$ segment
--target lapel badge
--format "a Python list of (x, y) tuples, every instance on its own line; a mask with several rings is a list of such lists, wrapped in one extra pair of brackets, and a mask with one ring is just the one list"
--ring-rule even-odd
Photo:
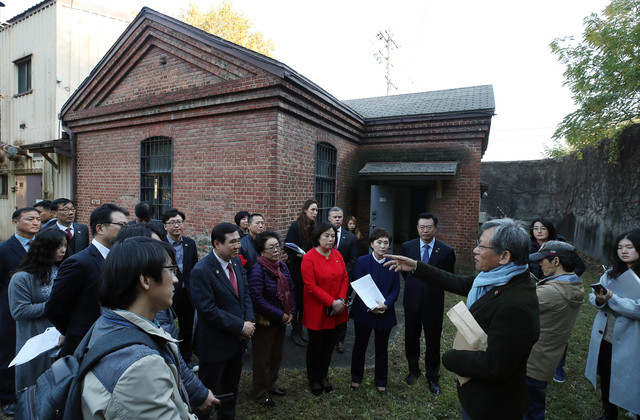
[(216, 274), (219, 274), (219, 270), (216, 270)]
[(494, 293), (494, 296), (498, 296), (500, 292), (498, 291), (500, 290), (496, 290)]

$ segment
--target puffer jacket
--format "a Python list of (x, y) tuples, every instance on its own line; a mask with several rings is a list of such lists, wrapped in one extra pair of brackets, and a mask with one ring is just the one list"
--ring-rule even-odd
[(536, 286), (536, 291), (539, 303), (540, 323), (540, 332), (539, 339), (533, 347), (527, 363), (527, 376), (539, 381), (548, 382), (552, 379), (563, 354), (585, 295), (583, 286), (578, 276), (573, 273), (545, 279), (538, 282)]
[(159, 337), (166, 342), (164, 355), (160, 355), (157, 351), (147, 346), (137, 344), (116, 351), (106, 356), (96, 364), (83, 380), (82, 395), (82, 411), (84, 419), (119, 419), (124, 418), (139, 419), (143, 418), (154, 419), (197, 419), (195, 415), (189, 413), (188, 399), (180, 374), (185, 367), (184, 362), (180, 363), (179, 353), (174, 339), (161, 328), (132, 312), (103, 308), (101, 317), (96, 321), (92, 336), (89, 342), (89, 347), (100, 337), (118, 329), (127, 328), (137, 328), (154, 337)]

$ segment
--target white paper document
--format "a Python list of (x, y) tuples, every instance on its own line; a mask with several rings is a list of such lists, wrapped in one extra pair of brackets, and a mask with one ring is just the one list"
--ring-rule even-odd
[(351, 283), (352, 288), (356, 292), (363, 302), (370, 310), (375, 309), (379, 305), (377, 301), (384, 303), (385, 299), (370, 275), (368, 274)]
[(31, 338), (25, 343), (16, 356), (9, 365), (9, 367), (26, 363), (33, 359), (44, 352), (51, 350), (57, 347), (61, 335), (55, 327), (49, 327), (42, 333)]
[(288, 248), (293, 250), (299, 254), (305, 255), (307, 253), (299, 247), (299, 246), (294, 243), (286, 243), (283, 245)]
[(632, 269), (628, 269), (615, 279), (610, 281), (607, 287), (609, 289), (616, 295), (634, 300), (640, 299), (640, 279)]
[[(463, 350), (482, 351), (487, 349), (487, 335), (480, 326), (468, 309), (464, 302), (461, 301), (448, 311), (447, 315), (457, 329), (457, 333), (453, 343), (453, 349), (458, 350)], [(472, 378), (462, 377), (455, 375), (459, 382), (462, 386)]]

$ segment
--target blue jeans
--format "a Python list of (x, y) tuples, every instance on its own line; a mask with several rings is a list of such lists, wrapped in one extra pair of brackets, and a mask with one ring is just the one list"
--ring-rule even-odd
[(544, 420), (545, 416), (546, 395), (546, 391), (548, 383), (535, 380), (529, 377), (526, 377), (526, 381), (528, 392), (528, 405), (527, 410), (523, 418), (525, 420)]

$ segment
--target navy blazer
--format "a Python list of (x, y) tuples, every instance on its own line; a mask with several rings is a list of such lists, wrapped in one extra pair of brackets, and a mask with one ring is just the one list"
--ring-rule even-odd
[(191, 273), (190, 289), (193, 300), (193, 304), (197, 311), (197, 320), (194, 337), (194, 351), (201, 361), (212, 363), (220, 362), (231, 359), (240, 351), (245, 351), (245, 341), (240, 338), (245, 321), (254, 321), (253, 308), (244, 270), (238, 257), (229, 261), (233, 266), (238, 286), (238, 295), (235, 291), (230, 281), (212, 250), (208, 255), (196, 264)]
[(353, 234), (343, 227), (341, 230), (340, 238), (338, 246), (338, 250), (341, 254), (345, 263), (346, 269), (350, 276), (350, 281), (354, 280), (353, 276), (354, 270), (358, 257), (358, 253), (357, 240), (354, 234)]
[[(444, 296), (444, 292), (436, 286), (424, 282), (417, 279), (410, 273), (404, 273), (405, 279), (405, 283), (403, 303), (405, 309), (412, 312), (417, 312), (422, 302), (430, 306), (435, 305), (435, 309), (443, 306)], [(454, 249), (436, 238), (434, 248), (431, 252), (430, 258), (428, 264), (449, 272), (453, 273), (456, 259)], [(421, 258), (420, 250), (421, 244), (421, 239), (417, 238), (406, 242), (402, 244), (402, 255), (406, 256), (420, 262)], [(438, 310), (442, 313), (442, 308)]]
[[(189, 294), (190, 282), (191, 271), (198, 261), (198, 253), (196, 244), (194, 240), (188, 237), (182, 236), (183, 246), (183, 270), (177, 274), (178, 282), (176, 289), (184, 287)], [(163, 240), (169, 244), (169, 242), (166, 236)]]
[(371, 275), (375, 283), (385, 299), (384, 303), (388, 306), (384, 314), (374, 314), (370, 312), (360, 297), (356, 294), (350, 310), (350, 316), (353, 320), (373, 329), (377, 329), (381, 330), (393, 328), (397, 323), (394, 304), (397, 300), (400, 292), (400, 288), (399, 273), (390, 270), (377, 262), (371, 253), (358, 258), (355, 267), (354, 276), (355, 280), (367, 274)]
[(45, 315), (60, 332), (66, 336), (61, 355), (71, 354), (95, 321), (99, 318), (101, 311), (99, 300), (100, 278), (100, 272), (104, 259), (99, 251), (93, 244), (89, 247), (73, 255), (63, 262), (60, 267), (52, 288), (51, 294), (45, 306)]
[(16, 398), (14, 394), (15, 390), (13, 379), (15, 374), (13, 368), (7, 369), (8, 365), (14, 357), (16, 352), (16, 325), (10, 311), (8, 300), (8, 288), (12, 272), (16, 269), (26, 254), (24, 247), (13, 234), (10, 238), (0, 244), (0, 338), (0, 373), (0, 398), (4, 401), (11, 401)]
[(75, 247), (75, 253), (79, 253), (81, 251), (85, 249), (89, 246), (89, 231), (87, 225), (73, 222), (74, 235), (73, 239)]

